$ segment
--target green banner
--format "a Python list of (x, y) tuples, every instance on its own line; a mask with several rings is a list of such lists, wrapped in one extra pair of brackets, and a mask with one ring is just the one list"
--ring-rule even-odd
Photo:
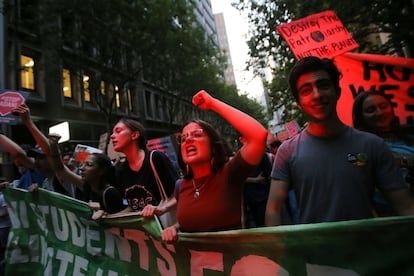
[(342, 222), (260, 228), (232, 231), (193, 233), (180, 233), (178, 241), (171, 244), (163, 243), (160, 238), (161, 227), (157, 219), (147, 220), (134, 215), (103, 220), (99, 222), (91, 220), (92, 213), (86, 203), (55, 193), (43, 190), (33, 193), (18, 189), (7, 188), (4, 192), (13, 226), (10, 233), (6, 257), (6, 275), (191, 275), (367, 275), (414, 275), (414, 216), (406, 217), (398, 217)]

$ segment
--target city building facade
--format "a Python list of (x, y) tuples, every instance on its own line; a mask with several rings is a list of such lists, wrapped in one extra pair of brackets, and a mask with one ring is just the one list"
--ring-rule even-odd
[(227, 34), (225, 22), (223, 13), (219, 13), (214, 15), (215, 19), (215, 23), (217, 32), (218, 42), (219, 48), (223, 51), (225, 55), (227, 60), (226, 67), (224, 71), (224, 79), (227, 85), (236, 85), (235, 77), (233, 67), (230, 49)]
[[(27, 96), (26, 102), (30, 109), (32, 119), (42, 132), (47, 134), (50, 127), (63, 122), (69, 122), (70, 140), (63, 145), (64, 151), (71, 151), (78, 143), (98, 147), (102, 135), (111, 131), (113, 124), (122, 117), (129, 117), (139, 121), (145, 126), (148, 139), (173, 135), (187, 118), (194, 117), (196, 111), (189, 100), (178, 99), (176, 95), (146, 80), (139, 59), (132, 59), (128, 50), (111, 64), (104, 64), (97, 59), (101, 54), (98, 49), (90, 48), (88, 56), (80, 56), (76, 51), (84, 45), (75, 40), (60, 45), (56, 42), (62, 40), (62, 32), (71, 32), (62, 28), (64, 18), (55, 18), (50, 14), (38, 13), (46, 10), (44, 1), (11, 0), (2, 2), (0, 25), (1, 58), (0, 63), (0, 90), (23, 91)], [(34, 140), (24, 125), (18, 119), (16, 124), (1, 124), (1, 130), (18, 144), (34, 144)], [(215, 37), (214, 18), (212, 14), (210, 1), (198, 1), (197, 7), (198, 15), (208, 14), (203, 16), (206, 29)], [(1, 173), (5, 177), (11, 175), (12, 161), (6, 153), (1, 152)], [(43, 25), (33, 24), (30, 19), (42, 17)]]
[(217, 34), (215, 22), (214, 15), (212, 11), (211, 2), (210, 0), (194, 0), (195, 7), (194, 10), (195, 15), (198, 22), (203, 28), (205, 31), (207, 36), (211, 38), (214, 45), (217, 47), (219, 46), (217, 38)]

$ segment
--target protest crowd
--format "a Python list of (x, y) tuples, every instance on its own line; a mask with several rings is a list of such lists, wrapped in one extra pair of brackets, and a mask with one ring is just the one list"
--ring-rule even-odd
[[(171, 144), (173, 153), (150, 148), (144, 123), (129, 117), (120, 118), (112, 127), (108, 142), (116, 153), (115, 157), (90, 145), (78, 145), (73, 149), (63, 149), (59, 143), (62, 137), (57, 133), (43, 133), (33, 121), (29, 103), (19, 93), (10, 112), (30, 134), (34, 145), (19, 144), (4, 133), (0, 133), (0, 149), (9, 155), (17, 172), (11, 180), (0, 174), (0, 276), (32, 273), (36, 275), (203, 275), (208, 270), (222, 271), (227, 275), (382, 275), (413, 275), (412, 256), (414, 209), (414, 133), (412, 126), (413, 59), (348, 52), (359, 47), (357, 41), (350, 35), (332, 9), (279, 25), (275, 29), (287, 43), (297, 60), (288, 74), (278, 80), (287, 79), (293, 102), (307, 120), (302, 127), (293, 120), (285, 124), (287, 136), (276, 136), (256, 119), (202, 89), (192, 96), (193, 114), (212, 113), (227, 123), (238, 137), (224, 137), (213, 123), (194, 117), (181, 125)], [(397, 94), (384, 93), (394, 88), (398, 93), (398, 102), (391, 101)], [(407, 125), (399, 123), (404, 115)]]
[[(211, 123), (194, 118), (183, 125), (177, 139), (179, 147), (177, 154), (180, 167), (178, 171), (167, 156), (158, 151), (151, 151), (146, 148), (147, 140), (144, 126), (136, 120), (123, 118), (114, 125), (110, 138), (115, 151), (124, 153), (124, 160), (112, 160), (103, 153), (92, 153), (77, 167), (70, 167), (64, 160), (58, 144), (60, 135), (42, 133), (32, 121), (29, 107), (24, 103), (13, 110), (27, 127), (36, 142), (36, 146), (24, 148), (0, 133), (0, 146), (10, 154), (21, 175), (18, 179), (5, 179), (1, 186), (5, 189), (12, 187), (27, 190), (35, 195), (40, 189), (56, 192), (87, 202), (93, 213), (92, 219), (98, 222), (122, 214), (134, 213), (146, 218), (158, 217), (163, 227), (161, 235), (163, 242), (176, 242), (180, 232), (203, 232), (295, 224), (303, 224), (355, 220), (397, 215), (414, 215), (413, 176), (414, 149), (412, 135), (397, 124), (391, 104), (377, 91), (362, 92), (355, 102), (353, 112), (354, 128), (342, 123), (335, 109), (342, 90), (339, 84), (341, 73), (330, 58), (306, 57), (296, 63), (289, 76), (289, 84), (298, 108), (304, 112), (308, 119), (306, 127), (295, 136), (281, 143), (274, 138), (269, 140), (268, 131), (252, 117), (213, 97), (208, 92), (201, 90), (193, 96), (192, 102), (198, 109), (213, 111), (227, 121), (240, 135), (240, 147), (234, 151)], [(0, 238), (2, 265), (4, 271), (4, 253), (7, 246), (7, 235), (11, 225), (3, 195), (0, 193)]]

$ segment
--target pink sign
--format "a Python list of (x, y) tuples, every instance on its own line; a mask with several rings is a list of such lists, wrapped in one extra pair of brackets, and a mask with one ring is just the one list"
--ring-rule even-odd
[(23, 103), (24, 103), (25, 99), (20, 93), (16, 92), (7, 91), (1, 94), (0, 95), (0, 114), (1, 116), (5, 116), (11, 113), (12, 110)]
[(289, 136), (289, 138), (291, 138), (295, 136), (300, 132), (300, 128), (296, 120), (294, 120), (289, 122), (284, 125), (287, 132), (288, 132)]
[(283, 142), (288, 139), (289, 139), (289, 133), (286, 131), (282, 131), (277, 133), (277, 137), (279, 141)]
[(308, 56), (315, 56), (321, 58), (331, 58), (359, 47), (357, 43), (343, 25), (340, 20), (333, 11), (327, 11), (316, 14), (294, 21), (281, 25), (276, 28), (278, 33), (285, 39), (293, 52), (297, 60), (301, 59)]

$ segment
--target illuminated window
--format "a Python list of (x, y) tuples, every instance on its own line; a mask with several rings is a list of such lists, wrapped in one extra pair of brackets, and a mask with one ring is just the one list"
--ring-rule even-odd
[(105, 95), (106, 94), (105, 89), (105, 83), (106, 82), (102, 81), (100, 83), (100, 89), (101, 95)]
[(84, 101), (87, 102), (91, 102), (91, 98), (90, 91), (89, 86), (90, 88), (89, 80), (90, 80), (89, 76), (85, 75), (83, 75), (83, 85)]
[(71, 84), (71, 78), (70, 71), (67, 69), (63, 69), (63, 91), (64, 97), (69, 98), (73, 98), (73, 96)]
[(31, 90), (34, 91), (35, 89), (35, 82), (34, 67), (35, 63), (33, 58), (27, 56), (21, 55), (21, 69), (22, 67), (21, 74), (21, 85), (23, 89)]
[(115, 103), (117, 108), (120, 108), (121, 106), (121, 97), (120, 93), (119, 88), (116, 84), (114, 88), (115, 92)]
[(120, 95), (119, 91), (118, 93), (117, 91), (115, 95), (116, 99), (115, 97), (116, 107), (119, 108), (120, 108), (121, 104)]
[(126, 104), (129, 111), (130, 112), (134, 114), (135, 114), (138, 112), (137, 109), (138, 102), (137, 95), (136, 91), (134, 89), (128, 88), (126, 92), (127, 99), (126, 97), (127, 102)]

